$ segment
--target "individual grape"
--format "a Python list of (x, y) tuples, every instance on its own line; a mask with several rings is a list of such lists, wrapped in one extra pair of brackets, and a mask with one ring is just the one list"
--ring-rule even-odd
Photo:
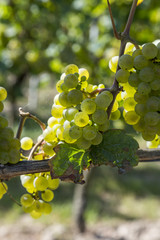
[(145, 127), (145, 123), (144, 118), (140, 118), (138, 122), (137, 123), (133, 125), (133, 127), (136, 131), (140, 132), (144, 131)]
[(59, 94), (59, 103), (64, 107), (70, 107), (71, 105), (71, 104), (68, 100), (68, 92), (63, 92)]
[(59, 187), (60, 181), (57, 177), (57, 179), (51, 179), (51, 176), (49, 175), (47, 175), (48, 187), (49, 189), (54, 190), (55, 190)]
[(147, 105), (143, 104), (140, 103), (136, 105), (135, 108), (135, 112), (140, 116), (144, 116), (146, 114), (147, 110), (146, 106)]
[(78, 79), (76, 75), (74, 74), (69, 74), (65, 76), (64, 81), (64, 86), (65, 84), (66, 88), (71, 89), (72, 88), (76, 88), (76, 87), (78, 84)]
[(113, 56), (109, 62), (109, 67), (112, 72), (116, 73), (116, 71), (118, 63), (119, 56), (114, 56), (114, 58)]
[(53, 104), (51, 111), (52, 116), (56, 118), (61, 118), (62, 116), (62, 112), (63, 114), (64, 107), (60, 105), (57, 105)]
[(104, 124), (106, 120), (108, 117), (108, 116), (105, 110), (101, 109), (97, 109), (93, 114), (92, 117), (93, 121), (98, 124)]
[(66, 120), (71, 121), (73, 120), (76, 113), (78, 113), (78, 110), (76, 108), (72, 107), (70, 108), (68, 108), (64, 110), (63, 115), (63, 116)]
[(56, 124), (58, 124), (58, 119), (54, 117), (50, 117), (47, 122), (49, 127), (51, 128)]
[(85, 138), (82, 137), (78, 139), (76, 143), (78, 147), (78, 148), (82, 149), (86, 149), (86, 150), (90, 148), (91, 144), (91, 141), (85, 139)]
[(56, 145), (56, 141), (55, 143), (51, 144), (53, 143), (46, 143), (43, 145), (43, 149), (46, 154), (50, 156), (52, 156), (56, 153), (55, 152), (53, 149)]
[(21, 197), (20, 201), (23, 206), (26, 207), (30, 207), (34, 202), (34, 198), (29, 194), (23, 194)]
[[(43, 132), (43, 137), (45, 141), (50, 142), (55, 142), (57, 140), (56, 135), (55, 129), (48, 127), (47, 126), (47, 130), (46, 128)], [(58, 125), (57, 123), (55, 126), (54, 124), (54, 127)]]
[(2, 112), (4, 108), (4, 106), (2, 102), (0, 100), (0, 112)]
[(160, 120), (160, 116), (158, 112), (150, 112), (146, 113), (146, 115), (144, 117), (144, 119), (147, 125), (153, 126), (157, 124)]
[(33, 206), (32, 205), (29, 207), (22, 206), (23, 211), (26, 213), (31, 213), (33, 210)]
[(20, 150), (21, 145), (19, 139), (15, 138), (13, 138), (10, 142), (10, 147), (17, 150)]
[(158, 52), (158, 48), (152, 43), (147, 43), (143, 46), (142, 50), (142, 54), (148, 59), (153, 59), (157, 56)]
[(7, 139), (2, 139), (4, 138), (0, 139), (0, 149), (3, 151), (8, 152), (10, 148), (10, 141)]
[(64, 79), (66, 75), (65, 73), (62, 73), (60, 77), (60, 80), (64, 80)]
[(123, 103), (123, 106), (125, 110), (130, 111), (134, 110), (135, 106), (136, 106), (136, 102), (133, 97), (128, 97), (130, 98), (126, 98)]
[(149, 83), (147, 82), (149, 82), (153, 81), (154, 77), (154, 72), (152, 68), (150, 67), (146, 67), (142, 69), (141, 69), (139, 73), (139, 77), (141, 81)]
[(151, 89), (157, 91), (155, 90), (160, 90), (160, 80), (158, 79), (153, 80), (151, 83), (150, 81), (150, 85)]
[(76, 89), (71, 90), (68, 94), (68, 100), (72, 105), (76, 105), (80, 103), (83, 99), (83, 95), (81, 91)]
[(101, 94), (100, 92), (100, 94), (96, 96), (95, 101), (95, 102), (97, 106), (97, 108), (101, 109), (105, 109), (108, 108), (108, 107), (112, 101), (113, 95), (111, 99), (110, 96), (102, 92)]
[(56, 94), (54, 98), (54, 104), (57, 105), (61, 105), (59, 101), (59, 97), (60, 93), (58, 94)]
[(70, 136), (69, 131), (70, 129), (69, 128), (65, 128), (63, 132), (63, 138), (66, 143), (73, 143), (77, 140), (75, 139), (74, 139)]
[(111, 112), (110, 120), (117, 120), (121, 117), (121, 113), (120, 110), (115, 110), (117, 111)]
[(90, 141), (91, 140), (92, 140), (96, 137), (97, 133), (97, 129), (93, 126), (87, 126), (83, 128), (83, 138), (85, 138), (85, 139)]
[(45, 203), (42, 205), (44, 205), (43, 208), (43, 213), (48, 215), (49, 214), (52, 212), (52, 206), (48, 203), (43, 202)]
[(61, 126), (57, 129), (56, 134), (57, 138), (60, 140), (65, 140), (63, 138), (63, 134), (64, 128), (65, 127)]
[(136, 59), (134, 58), (140, 55), (142, 55), (142, 50), (140, 49), (136, 49), (132, 54), (133, 59)]
[(138, 86), (138, 93), (142, 95), (146, 95), (150, 93), (151, 91), (150, 85), (149, 84), (145, 82), (141, 82)]
[(121, 83), (126, 83), (127, 82), (130, 75), (130, 73), (128, 71), (121, 69), (117, 71), (115, 76), (118, 82)]
[(133, 72), (134, 73), (131, 73), (128, 79), (128, 83), (131, 85), (129, 86), (136, 87), (134, 88), (138, 87), (138, 86), (140, 82), (140, 81), (139, 77), (137, 73)]
[(102, 134), (99, 132), (98, 131), (95, 138), (91, 140), (91, 144), (94, 145), (98, 145), (102, 142), (103, 138)]
[(160, 108), (160, 98), (159, 98), (155, 96), (152, 96), (147, 100), (146, 104), (148, 112), (149, 111), (158, 111)]
[(37, 213), (42, 213), (43, 212), (44, 202), (41, 200), (35, 200), (33, 204), (33, 207), (34, 211), (39, 212)]
[(8, 126), (8, 122), (7, 119), (1, 116), (0, 117), (0, 128), (4, 128)]
[(150, 141), (154, 140), (154, 139), (156, 135), (156, 134), (151, 132), (145, 131), (143, 131), (142, 134), (143, 139), (146, 141)]
[(98, 130), (104, 132), (108, 130), (110, 125), (110, 123), (108, 119), (107, 118), (103, 124), (99, 124), (98, 126)]
[(119, 65), (121, 69), (125, 70), (129, 70), (133, 68), (133, 57), (127, 54), (122, 55), (119, 59)]
[(147, 148), (152, 149), (153, 148), (157, 148), (159, 146), (160, 142), (160, 140), (158, 136), (156, 136), (154, 140), (150, 141), (147, 141), (146, 146), (147, 144)]
[(66, 75), (71, 74), (78, 73), (79, 71), (78, 66), (74, 64), (71, 64), (67, 65), (67, 66), (64, 71), (64, 72)]
[(41, 217), (42, 213), (40, 212), (34, 211), (34, 209), (31, 213), (30, 211), (30, 216), (35, 219), (37, 219)]
[(136, 102), (141, 103), (145, 103), (147, 101), (148, 97), (148, 95), (144, 95), (143, 93), (143, 95), (137, 92), (134, 94), (134, 98)]
[(21, 148), (24, 150), (30, 150), (32, 148), (33, 144), (33, 140), (29, 137), (23, 137), (20, 142), (21, 142)]
[(135, 47), (133, 43), (127, 42), (125, 49), (125, 53), (132, 51), (130, 52), (132, 52), (134, 47)]
[(142, 55), (138, 55), (138, 56), (134, 58), (134, 67), (139, 70), (143, 69), (143, 68), (148, 66), (149, 63), (147, 59)]
[(82, 135), (82, 128), (79, 127), (75, 125), (73, 126), (69, 129), (69, 134), (71, 138), (76, 139), (80, 138)]
[(43, 200), (47, 202), (49, 202), (53, 200), (54, 196), (54, 194), (51, 190), (47, 189), (43, 192), (42, 193), (41, 195), (42, 199)]
[(101, 89), (105, 88), (105, 85), (104, 84), (100, 84), (99, 83), (98, 88), (103, 88)]
[(58, 124), (63, 125), (65, 120), (63, 117), (56, 119), (58, 120)]
[(83, 100), (81, 104), (81, 110), (85, 113), (89, 115), (94, 113), (96, 109), (96, 104), (94, 100), (92, 99), (87, 98)]
[(0, 163), (3, 164), (7, 164), (10, 160), (10, 158), (8, 152), (0, 152)]
[(129, 111), (125, 113), (124, 116), (125, 122), (130, 125), (134, 125), (135, 124), (139, 121), (140, 117), (135, 111)]
[(0, 101), (4, 101), (7, 97), (7, 92), (5, 88), (4, 87), (0, 87)]
[(74, 122), (77, 126), (82, 127), (86, 126), (89, 122), (89, 117), (86, 113), (82, 112), (79, 112), (75, 114), (74, 118)]
[(5, 128), (3, 128), (1, 132), (1, 138), (9, 140), (7, 139), (13, 139), (14, 137), (14, 133), (12, 129), (13, 128), (7, 127)]
[(81, 79), (83, 77), (87, 78), (86, 79), (87, 81), (89, 77), (89, 73), (88, 70), (84, 68), (80, 68), (79, 71), (79, 78)]
[(119, 105), (117, 101), (115, 100), (112, 108), (112, 112), (116, 112), (114, 111), (118, 110)]
[(46, 178), (42, 176), (39, 176), (35, 178), (33, 184), (35, 188), (39, 191), (43, 191), (47, 189), (48, 185), (48, 182)]
[(9, 159), (10, 157), (9, 162), (9, 163), (13, 164), (17, 164), (15, 163), (19, 162), (20, 158), (20, 152), (15, 149), (10, 149), (9, 154), (8, 152), (9, 155)]
[(65, 120), (63, 126), (64, 130), (66, 128), (70, 128), (71, 127), (71, 123), (67, 120)]
[(64, 80), (63, 79), (59, 80), (56, 84), (56, 90), (60, 93), (64, 91), (62, 89), (61, 86), (64, 82)]

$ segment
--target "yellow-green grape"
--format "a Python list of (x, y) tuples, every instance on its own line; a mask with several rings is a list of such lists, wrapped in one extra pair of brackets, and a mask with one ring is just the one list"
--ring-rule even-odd
[(32, 148), (33, 144), (33, 140), (29, 137), (23, 137), (20, 142), (21, 142), (21, 148), (24, 150), (30, 150)]
[(137, 104), (136, 104), (135, 108), (135, 112), (139, 115), (143, 117), (146, 113), (147, 111), (146, 105), (144, 104), (139, 103)]
[(133, 97), (136, 91), (136, 89), (130, 86), (130, 85), (128, 82), (126, 83), (121, 84), (123, 87), (124, 92), (121, 93), (122, 98), (124, 99), (129, 97)]
[(98, 87), (97, 85), (93, 85), (92, 91), (93, 89), (93, 91), (99, 88)]
[(89, 73), (88, 70), (84, 68), (80, 68), (79, 71), (79, 79), (81, 79), (83, 77), (87, 78), (86, 79), (87, 81), (89, 77)]
[(121, 117), (121, 113), (120, 110), (117, 109), (116, 111), (112, 112), (111, 113), (110, 120), (117, 120)]
[(59, 101), (59, 97), (60, 93), (58, 94), (56, 94), (54, 98), (54, 104), (57, 105), (61, 105)]
[(142, 136), (145, 141), (153, 141), (155, 139), (156, 135), (155, 133), (149, 132), (144, 130), (142, 133)]
[(134, 110), (137, 103), (136, 102), (133, 97), (128, 97), (130, 98), (126, 98), (123, 103), (123, 106), (125, 110), (130, 111)]
[(124, 116), (125, 122), (130, 125), (134, 125), (135, 124), (139, 121), (140, 117), (138, 114), (137, 115), (135, 111), (129, 111), (125, 113)]
[(94, 145), (98, 145), (102, 142), (103, 138), (102, 134), (99, 132), (98, 133), (97, 131), (96, 136), (95, 138), (91, 140), (91, 144)]
[(74, 122), (77, 126), (82, 127), (86, 126), (89, 122), (89, 116), (84, 112), (79, 112), (75, 114), (74, 118)]
[(64, 79), (59, 80), (56, 84), (56, 90), (60, 93), (64, 91), (62, 89), (61, 86), (64, 82)]
[(89, 98), (87, 98), (83, 100), (81, 104), (81, 108), (82, 112), (83, 112), (89, 115), (94, 113), (96, 109), (96, 104), (94, 100)]
[(153, 59), (157, 56), (158, 52), (158, 50), (157, 46), (156, 46), (152, 43), (146, 43), (142, 48), (142, 54), (148, 59)]
[(52, 211), (52, 206), (48, 203), (44, 202), (43, 207), (43, 214), (46, 214), (47, 215), (51, 213)]
[(35, 179), (34, 175), (22, 175), (20, 176), (21, 184), (24, 186), (22, 187), (28, 188), (35, 187), (33, 185), (34, 177)]
[(56, 145), (58, 143), (54, 142), (53, 144), (51, 143), (46, 143), (43, 145), (43, 149), (46, 154), (50, 156), (51, 156), (55, 155), (55, 151), (53, 149)]
[(158, 112), (149, 112), (145, 114), (144, 119), (146, 124), (152, 126), (156, 125), (156, 123), (157, 125), (160, 120), (160, 116)]
[(77, 125), (73, 125), (69, 130), (69, 134), (71, 138), (76, 139), (80, 138), (82, 135), (82, 128), (78, 127)]
[(97, 109), (93, 114), (92, 117), (93, 121), (98, 124), (104, 124), (106, 120), (108, 117), (108, 116), (105, 110), (101, 109)]
[(52, 107), (51, 111), (51, 115), (56, 118), (61, 118), (63, 113), (64, 107), (60, 105), (57, 105), (53, 104)]
[(34, 209), (31, 213), (30, 211), (30, 216), (35, 219), (37, 219), (41, 217), (42, 213), (40, 212), (34, 211)]
[(4, 87), (0, 87), (0, 101), (4, 101), (7, 97), (7, 92), (5, 88)]
[(99, 83), (98, 88), (103, 88), (101, 89), (105, 88), (105, 85), (104, 84), (100, 84)]
[[(53, 142), (57, 140), (56, 135), (56, 133), (54, 129), (49, 127), (46, 127), (48, 128), (44, 130), (43, 133), (43, 137), (45, 141), (49, 142)], [(58, 125), (57, 123), (55, 126)]]
[(132, 56), (134, 60), (135, 58), (136, 57), (140, 55), (142, 55), (142, 50), (141, 49), (137, 49), (133, 52)]
[(137, 131), (140, 132), (144, 131), (145, 127), (145, 123), (144, 118), (140, 118), (138, 122), (134, 125), (133, 124), (133, 128)]
[(53, 200), (54, 196), (54, 194), (51, 190), (47, 189), (45, 191), (41, 193), (42, 200), (47, 201), (45, 202), (49, 202)]
[(85, 89), (86, 87), (87, 89), (88, 83), (87, 81), (86, 81), (82, 81), (81, 84), (81, 90)]
[(111, 97), (106, 93), (103, 92), (101, 93), (100, 94), (96, 96), (95, 101), (95, 102), (97, 106), (97, 108), (101, 109), (105, 109), (108, 108), (108, 107), (112, 101), (113, 97), (111, 93)]
[(0, 128), (6, 128), (8, 125), (8, 123), (7, 119), (2, 116), (0, 116)]
[(86, 88), (86, 92), (91, 93), (93, 90), (93, 85), (92, 84), (88, 84), (88, 86)]
[(151, 89), (157, 91), (155, 90), (160, 90), (160, 80), (158, 79), (153, 80), (151, 83), (150, 81), (150, 85)]
[(155, 96), (153, 96), (149, 97), (149, 98), (146, 102), (147, 110), (150, 111), (159, 111), (160, 109), (160, 98)]
[(33, 210), (33, 205), (32, 205), (29, 207), (22, 206), (23, 211), (26, 213), (31, 213)]
[(9, 140), (10, 138), (10, 140), (14, 138), (14, 134), (13, 130), (9, 127), (7, 127), (1, 130), (1, 135), (0, 136), (1, 138)]
[(110, 123), (108, 119), (107, 118), (103, 124), (99, 124), (98, 126), (98, 130), (104, 132), (108, 130), (110, 125)]
[(130, 75), (129, 71), (128, 71), (121, 69), (117, 71), (115, 76), (118, 82), (120, 83), (124, 83), (128, 82), (128, 79)]
[(20, 145), (20, 140), (16, 138), (13, 138), (11, 142), (10, 143), (11, 148), (18, 150), (20, 150), (21, 144)]
[(63, 138), (63, 134), (64, 128), (65, 127), (61, 126), (57, 129), (56, 134), (57, 138), (60, 140), (65, 140)]
[(4, 108), (4, 106), (2, 102), (0, 102), (0, 112), (2, 112)]
[(137, 73), (133, 72), (134, 73), (131, 73), (128, 79), (128, 81), (129, 85), (136, 88), (137, 86), (138, 88), (138, 86), (140, 82), (140, 81), (139, 77)]
[(65, 74), (67, 75), (68, 74), (72, 74), (80, 72), (79, 71), (78, 66), (74, 64), (70, 64), (68, 65), (67, 65), (64, 71)]
[(83, 149), (89, 149), (91, 145), (91, 141), (85, 139), (85, 138), (82, 137), (78, 139), (76, 143), (78, 147), (78, 148)]
[(20, 201), (22, 205), (22, 206), (26, 207), (30, 207), (34, 202), (34, 198), (29, 194), (23, 194), (20, 199)]
[(134, 94), (134, 98), (136, 102), (141, 103), (145, 103), (147, 101), (148, 97), (148, 95), (143, 95), (137, 92)]
[(71, 126), (70, 121), (66, 120), (65, 120), (63, 125), (64, 129), (66, 128), (70, 128)]
[(56, 119), (58, 120), (58, 124), (63, 125), (65, 120), (63, 117)]
[(76, 105), (80, 103), (83, 99), (83, 95), (81, 91), (76, 89), (71, 90), (68, 94), (68, 99), (69, 103), (73, 104), (71, 105)]
[(69, 128), (65, 128), (63, 132), (63, 138), (65, 142), (69, 143), (73, 143), (77, 140), (75, 139), (74, 139), (70, 136), (69, 132)]
[(39, 191), (43, 191), (47, 189), (48, 185), (48, 182), (46, 178), (42, 176), (39, 176), (35, 178), (33, 184), (35, 188)]
[(118, 109), (119, 105), (117, 101), (115, 99), (115, 101), (112, 108), (112, 112), (114, 112)]
[(119, 92), (116, 97), (117, 102), (120, 102), (122, 99), (121, 92)]
[(33, 207), (34, 211), (42, 213), (43, 212), (44, 202), (41, 200), (35, 200), (33, 204)]
[(64, 119), (69, 120), (67, 121), (72, 121), (73, 120), (76, 113), (78, 113), (78, 109), (74, 107), (70, 107), (72, 108), (68, 108), (63, 111), (63, 115)]
[(58, 119), (54, 117), (50, 117), (47, 122), (49, 127), (51, 128), (56, 124), (58, 124)]
[(147, 148), (152, 149), (153, 148), (157, 148), (160, 144), (160, 140), (158, 136), (156, 136), (154, 140), (150, 141), (148, 141), (146, 142)]
[(76, 87), (78, 84), (78, 79), (76, 75), (74, 74), (69, 74), (65, 76), (64, 80), (64, 84), (68, 89), (75, 88), (76, 88)]
[(85, 139), (90, 141), (91, 140), (92, 140), (96, 137), (97, 133), (97, 129), (93, 126), (87, 126), (83, 128), (83, 138), (85, 138)]
[(68, 92), (63, 92), (59, 94), (59, 103), (64, 107), (70, 107), (71, 105), (71, 104), (68, 100)]
[(114, 56), (114, 58), (113, 56), (109, 62), (109, 67), (112, 72), (116, 73), (116, 71), (118, 63), (119, 57), (118, 56)]
[(62, 73), (60, 77), (60, 80), (64, 80), (64, 79), (66, 75), (65, 73)]
[(133, 44), (129, 42), (126, 44), (125, 50), (125, 54), (126, 53), (130, 51), (133, 51), (134, 46), (135, 48), (134, 44)]
[[(8, 188), (7, 184), (3, 182), (0, 182), (0, 196), (2, 196), (3, 198), (3, 195), (7, 192)], [(1, 197), (0, 198), (1, 200)]]
[(150, 67), (146, 67), (142, 69), (141, 69), (139, 73), (139, 77), (141, 81), (145, 82), (149, 82), (153, 81), (154, 77), (154, 70)]
[(134, 60), (134, 68), (138, 69), (139, 70), (143, 69), (143, 68), (148, 66), (149, 62), (143, 55), (139, 55), (135, 57)]
[(55, 190), (59, 187), (60, 181), (57, 177), (57, 179), (52, 179), (50, 175), (47, 175), (48, 187), (49, 189), (54, 190)]
[(129, 70), (133, 68), (133, 57), (127, 54), (122, 55), (119, 59), (119, 65), (121, 69), (125, 70)]
[(150, 85), (149, 84), (145, 82), (141, 82), (138, 86), (138, 93), (140, 93), (142, 95), (146, 95), (150, 93), (151, 91)]

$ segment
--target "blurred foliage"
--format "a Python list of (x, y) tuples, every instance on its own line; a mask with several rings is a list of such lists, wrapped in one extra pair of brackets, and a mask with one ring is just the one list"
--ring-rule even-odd
[[(82, 67), (87, 67), (91, 74), (90, 82), (98, 84), (103, 82), (107, 85), (112, 85), (112, 80), (111, 73), (108, 67), (108, 62), (111, 57), (118, 54), (119, 42), (114, 38), (106, 0), (67, 0), (61, 0), (57, 1), (51, 0), (0, 0), (0, 83), (8, 89), (9, 93), (9, 99), (12, 103), (16, 102), (18, 98), (26, 95), (26, 87), (24, 91), (23, 85), (28, 87), (28, 79), (32, 76), (38, 76), (39, 80), (39, 87), (45, 87), (48, 83), (53, 87), (55, 82), (58, 81), (60, 74), (66, 65), (70, 63), (74, 63)], [(159, 0), (145, 0), (137, 9), (134, 21), (131, 30), (131, 36), (140, 44), (160, 38), (159, 26), (160, 22), (160, 7)], [(110, 0), (116, 24), (118, 31), (122, 31), (126, 21), (131, 5), (132, 0), (120, 0), (122, 1)]]

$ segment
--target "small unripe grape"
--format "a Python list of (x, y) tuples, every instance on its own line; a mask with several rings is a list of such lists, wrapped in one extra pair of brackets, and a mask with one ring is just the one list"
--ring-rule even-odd
[(21, 148), (24, 150), (30, 150), (32, 148), (33, 144), (33, 140), (29, 137), (23, 137), (20, 142), (21, 142)]

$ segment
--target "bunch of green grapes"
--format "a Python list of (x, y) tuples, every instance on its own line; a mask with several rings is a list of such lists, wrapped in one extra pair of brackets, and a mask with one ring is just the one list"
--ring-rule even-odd
[(20, 201), (24, 211), (29, 214), (34, 218), (39, 218), (44, 214), (50, 214), (52, 210), (52, 207), (50, 203), (53, 199), (54, 198), (54, 194), (53, 190), (57, 189), (59, 185), (59, 179), (51, 179), (50, 173), (36, 173), (38, 174), (33, 174), (21, 175), (21, 178), (20, 176), (22, 186), (26, 189), (28, 193), (22, 195)]
[[(8, 122), (6, 118), (4, 116), (0, 115), (0, 163), (3, 164), (11, 163), (12, 164), (16, 164), (20, 159), (20, 141), (16, 138), (14, 138), (14, 134), (13, 130), (9, 127), (8, 126)], [(7, 92), (5, 88), (1, 87), (0, 88), (0, 112), (2, 112), (4, 107), (3, 102), (6, 98), (7, 96)]]
[(150, 142), (147, 145), (150, 147), (157, 147), (160, 143), (160, 79), (160, 43), (156, 44), (152, 43), (148, 43), (137, 49), (133, 48), (133, 45), (129, 45), (132, 47), (127, 51), (119, 59), (115, 56), (110, 62), (110, 66), (111, 70), (115, 72), (116, 67), (118, 62), (120, 69), (116, 73), (116, 78), (120, 85), (123, 86), (123, 90), (125, 90), (121, 93), (121, 97), (123, 100), (123, 105), (124, 109), (123, 114), (124, 119), (128, 124), (133, 125), (134, 129), (142, 134), (143, 139)]
[(57, 82), (56, 87), (58, 94), (55, 96), (53, 105), (51, 111), (52, 116), (48, 120), (48, 124), (47, 129), (43, 131), (43, 136), (46, 143), (44, 151), (47, 151), (50, 156), (54, 155), (53, 148), (59, 141), (63, 141), (70, 144), (76, 144), (78, 148), (84, 149), (88, 149), (92, 145), (96, 145), (100, 144), (103, 138), (101, 133), (109, 129), (109, 123), (108, 116), (106, 112), (107, 108), (111, 103), (113, 99), (112, 94), (108, 91), (104, 91), (99, 94), (95, 91), (95, 94), (92, 93), (98, 88), (102, 88), (106, 87), (103, 84), (97, 85), (88, 84), (89, 73), (86, 69), (82, 68), (79, 69), (76, 65), (70, 63), (66, 68), (59, 81)]

